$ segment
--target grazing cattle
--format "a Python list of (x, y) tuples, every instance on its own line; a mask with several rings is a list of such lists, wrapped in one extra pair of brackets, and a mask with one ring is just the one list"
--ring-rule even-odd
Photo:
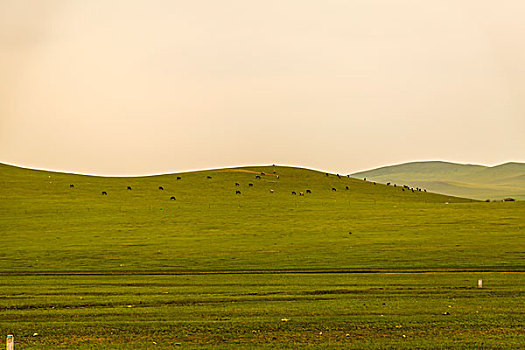
[(396, 183), (395, 185), (394, 183), (394, 187), (397, 187)]
[(272, 189), (270, 189), (270, 193), (274, 193), (274, 190)]
[(427, 192), (426, 188), (425, 190), (424, 188), (424, 192)]
[(327, 176), (329, 176), (329, 174), (327, 173), (324, 174)]
[(414, 192), (414, 190), (415, 189), (411, 188), (411, 191)]
[(296, 192), (294, 191), (291, 192), (292, 195), (296, 195)]
[(164, 190), (165, 189), (161, 186), (160, 185), (158, 189), (160, 190)]
[(239, 194), (240, 196), (241, 192), (242, 191), (237, 190), (236, 189), (236, 194)]
[(253, 183), (249, 183), (249, 185), (248, 183), (249, 187), (253, 187)]
[(299, 196), (304, 196), (304, 192), (299, 192)]
[(366, 177), (365, 176), (364, 181), (366, 181)]
[(178, 175), (177, 180), (181, 180), (181, 177), (179, 176)]
[(212, 177), (211, 176), (207, 176), (207, 179), (212, 179)]
[(127, 190), (132, 190), (131, 186), (127, 186)]
[(311, 190), (307, 189), (306, 192), (307, 194), (311, 194)]
[(348, 190), (349, 190), (349, 186), (346, 186), (345, 189)]
[(175, 200), (177, 199), (173, 196), (169, 198), (171, 199), (169, 200)]
[(502, 201), (507, 202), (513, 202), (516, 200), (513, 198), (504, 198), (504, 200)]
[(336, 188), (332, 188), (332, 191), (337, 191)]
[(390, 185), (390, 181), (389, 183), (388, 181), (386, 185), (389, 186)]
[(347, 178), (350, 178), (350, 174), (349, 175), (348, 173)]
[(256, 175), (255, 178), (257, 179), (261, 179), (261, 176), (260, 175)]
[(376, 182), (373, 182), (374, 185), (376, 185)]
[(235, 183), (235, 186), (240, 186), (240, 184), (239, 183)]
[(107, 195), (107, 192), (106, 191), (102, 191), (101, 195), (102, 194), (103, 195)]
[(403, 189), (402, 187), (402, 191), (405, 191), (404, 187)]
[(278, 175), (276, 175), (276, 178), (279, 179), (281, 177)]
[(261, 172), (261, 175), (267, 175), (263, 172)]
[(71, 188), (74, 188), (74, 185), (72, 184), (71, 183), (69, 187)]

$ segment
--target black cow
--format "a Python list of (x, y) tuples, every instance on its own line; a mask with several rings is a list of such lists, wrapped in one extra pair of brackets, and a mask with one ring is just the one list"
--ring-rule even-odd
[(349, 186), (346, 186), (345, 189), (348, 190), (349, 190)]
[(405, 191), (405, 188), (402, 188), (402, 191)]
[(253, 183), (249, 183), (249, 185), (248, 183), (249, 187), (253, 187)]
[(390, 185), (390, 181), (389, 183), (388, 181), (386, 185), (389, 186)]
[(101, 195), (102, 194), (103, 195), (107, 195), (107, 192), (106, 191), (102, 191)]
[(159, 190), (163, 190), (165, 189), (161, 186), (159, 186), (158, 188)]
[(374, 185), (376, 185), (376, 182), (373, 182)]
[(266, 175), (265, 172), (261, 172), (261, 175)]
[(327, 176), (329, 176), (329, 174), (327, 173), (324, 174)]
[(74, 185), (72, 184), (71, 183), (69, 187), (71, 188), (74, 188)]
[(212, 179), (212, 177), (211, 176), (207, 176), (207, 179)]
[(292, 195), (296, 195), (296, 192), (294, 191), (291, 192)]
[(241, 192), (242, 191), (237, 190), (236, 189), (236, 194), (239, 194), (240, 196)]
[(332, 191), (337, 191), (336, 188), (332, 188)]
[(365, 176), (364, 181), (366, 181), (366, 177)]
[(311, 194), (311, 190), (307, 189), (306, 192), (307, 194)]
[(177, 180), (181, 180), (181, 177), (179, 176), (178, 175)]
[(261, 176), (260, 175), (256, 175), (255, 178), (257, 179), (261, 179)]
[(127, 186), (127, 190), (132, 190), (131, 186)]
[(240, 184), (239, 183), (235, 183), (235, 186), (240, 186)]
[(175, 200), (177, 199), (173, 196), (169, 198), (171, 199), (169, 200)]

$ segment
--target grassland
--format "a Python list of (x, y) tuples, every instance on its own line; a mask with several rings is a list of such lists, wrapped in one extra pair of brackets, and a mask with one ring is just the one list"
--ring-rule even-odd
[(466, 164), (459, 164), (436, 161), (428, 162), (415, 162), (383, 167), (351, 175), (360, 178), (366, 177), (370, 180), (384, 183), (388, 182), (402, 184), (407, 184), (414, 187), (426, 188), (434, 192), (463, 197), (474, 198), (481, 200), (489, 199), (494, 200), (500, 200), (508, 197), (525, 201), (525, 164), (513, 162), (490, 167), (486, 166)]
[[(458, 347), (517, 348), (524, 346), (524, 248), (525, 206), (523, 202), (489, 203), (429, 193), (404, 191), (394, 187), (302, 169), (282, 167), (252, 167), (135, 178), (109, 178), (37, 171), (2, 165), (0, 169), (0, 268), (0, 334), (14, 333), (20, 348), (100, 348), (137, 349), (170, 348), (174, 346), (213, 348), (249, 347), (384, 348)], [(478, 277), (484, 279), (484, 289), (475, 288)], [(302, 196), (290, 194), (308, 190), (313, 193)]]

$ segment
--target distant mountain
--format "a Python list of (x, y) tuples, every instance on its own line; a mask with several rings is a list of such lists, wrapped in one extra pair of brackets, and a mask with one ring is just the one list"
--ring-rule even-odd
[(433, 192), (462, 197), (477, 199), (501, 199), (509, 197), (525, 201), (525, 163), (511, 162), (491, 167), (479, 165), (450, 163), (441, 161), (428, 161), (426, 162), (413, 162), (383, 167), (351, 174), (352, 177), (363, 178), (381, 183), (388, 183), (404, 184), (414, 187), (421, 187)]

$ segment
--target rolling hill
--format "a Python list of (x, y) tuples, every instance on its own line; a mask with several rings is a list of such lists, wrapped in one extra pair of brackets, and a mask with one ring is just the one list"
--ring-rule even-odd
[(430, 191), (444, 194), (481, 200), (488, 199), (497, 200), (509, 197), (520, 200), (525, 200), (525, 163), (507, 163), (491, 167), (478, 165), (459, 164), (437, 161), (428, 162), (414, 162), (384, 167), (352, 174), (351, 176), (357, 178), (365, 178), (382, 183), (388, 182), (424, 188)]
[[(514, 226), (508, 225), (504, 231), (498, 222), (501, 211), (483, 211), (490, 206), (467, 199), (430, 193), (405, 191), (401, 188), (299, 168), (285, 167), (249, 167), (143, 177), (98, 177), (32, 170), (4, 165), (0, 168), (1, 244), (11, 247), (0, 256), (0, 271), (151, 271), (283, 269), (464, 267), (484, 265), (500, 266), (500, 259), (479, 258), (490, 245), (491, 254), (495, 248), (493, 242), (482, 240), (496, 232), (500, 237)], [(502, 241), (502, 249), (508, 252), (505, 264), (518, 264), (513, 255), (514, 245), (505, 246), (510, 241)], [(455, 246), (475, 246), (477, 242), (486, 248), (468, 250), (457, 256)], [(503, 203), (499, 208), (512, 211), (521, 208), (518, 203)], [(473, 226), (478, 240), (471, 239)], [(429, 250), (440, 254), (429, 255)]]
[[(259, 166), (141, 177), (103, 177), (68, 174), (0, 165), (0, 334), (14, 334), (17, 349), (172, 349), (180, 346), (199, 349), (250, 348), (294, 349), (298, 347), (353, 349), (394, 348), (429, 349), (438, 345), (448, 348), (519, 346), (523, 341), (523, 238), (525, 202), (485, 202), (431, 193), (405, 191), (401, 188), (299, 168)], [(478, 279), (484, 279), (483, 289), (475, 288)]]

